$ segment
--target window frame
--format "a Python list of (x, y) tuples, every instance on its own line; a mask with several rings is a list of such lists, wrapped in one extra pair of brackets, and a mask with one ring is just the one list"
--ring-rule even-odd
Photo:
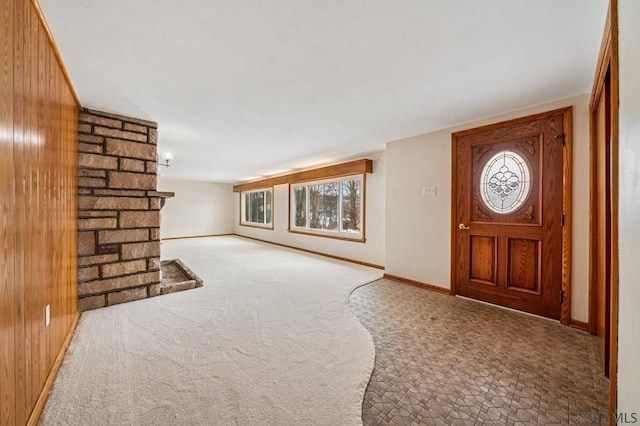
[[(240, 192), (239, 203), (239, 208), (240, 216), (239, 225), (241, 226), (273, 230), (274, 228), (274, 187), (267, 187), (265, 188), (255, 189), (243, 191)], [(266, 192), (271, 194), (270, 202), (271, 202), (270, 216), (271, 221), (268, 223), (251, 222), (245, 221), (246, 204), (244, 195), (263, 192), (265, 193), (264, 200), (264, 205), (265, 213), (264, 217), (266, 222), (267, 202)]]
[[(318, 179), (302, 181), (289, 184), (289, 227), (288, 232), (298, 234), (315, 236), (364, 243), (366, 242), (365, 232), (366, 226), (366, 173), (357, 173), (341, 176), (337, 176), (324, 179)], [(338, 192), (338, 231), (320, 229), (316, 229), (308, 227), (309, 217), (309, 204), (308, 187), (314, 185), (326, 184), (329, 183), (339, 183), (340, 185)], [(342, 205), (343, 201), (342, 192), (342, 182), (354, 179), (352, 178), (359, 178), (360, 182), (360, 232), (356, 233), (341, 231), (342, 223)], [(306, 187), (305, 196), (306, 226), (303, 227), (295, 226), (295, 210), (296, 206), (294, 190), (301, 187)]]

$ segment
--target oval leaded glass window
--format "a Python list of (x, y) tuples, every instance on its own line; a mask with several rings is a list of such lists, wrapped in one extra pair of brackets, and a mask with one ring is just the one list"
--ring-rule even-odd
[(521, 207), (528, 197), (530, 190), (530, 177), (531, 175), (529, 166), (522, 156), (512, 151), (501, 151), (489, 159), (482, 170), (480, 177), (480, 186), (479, 188), (482, 199), (488, 208), (497, 213), (504, 214), (510, 213)]

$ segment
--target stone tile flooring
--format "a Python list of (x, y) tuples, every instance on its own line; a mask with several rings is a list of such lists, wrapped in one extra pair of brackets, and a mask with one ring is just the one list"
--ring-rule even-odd
[(608, 381), (602, 374), (597, 340), (588, 334), (547, 320), (455, 297), (444, 295), (393, 281), (383, 279), (359, 288), (351, 295), (350, 304), (355, 314), (372, 335), (376, 349), (375, 367), (364, 398), (362, 419), (365, 425), (410, 425), (415, 424), (448, 425), (584, 424), (588, 413), (601, 413), (607, 410)]

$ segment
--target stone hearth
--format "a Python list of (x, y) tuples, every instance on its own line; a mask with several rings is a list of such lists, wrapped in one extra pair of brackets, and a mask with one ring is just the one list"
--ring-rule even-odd
[(170, 260), (165, 260), (161, 262), (161, 283), (150, 286), (150, 296), (154, 296), (176, 292), (195, 288), (202, 287), (203, 281), (188, 267), (180, 259), (174, 259)]

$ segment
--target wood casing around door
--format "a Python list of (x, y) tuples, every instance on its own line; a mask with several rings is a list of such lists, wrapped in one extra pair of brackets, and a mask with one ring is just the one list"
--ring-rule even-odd
[(592, 318), (595, 329), (595, 334), (600, 337), (600, 349), (605, 375), (609, 375), (610, 339), (610, 308), (611, 240), (611, 200), (610, 115), (610, 86), (607, 78), (592, 118), (595, 129), (594, 150), (593, 154), (595, 158), (595, 183), (594, 194), (596, 198), (595, 208), (592, 212), (593, 217), (595, 253), (595, 261), (592, 266), (595, 282), (595, 294), (592, 294), (596, 309)]
[[(47, 394), (46, 385), (52, 383), (56, 367), (77, 319), (77, 119), (78, 105), (36, 3), (28, 0), (0, 0), (0, 87), (0, 258), (0, 425), (35, 424)], [(45, 326), (45, 308), (50, 305), (50, 324)]]
[[(591, 333), (600, 337), (600, 347), (604, 371), (609, 377), (609, 413), (617, 413), (618, 298), (618, 219), (617, 215), (618, 197), (618, 92), (619, 88), (618, 75), (618, 0), (610, 0), (590, 101), (590, 227), (589, 274), (590, 279), (589, 306), (589, 325)], [(609, 424), (615, 425), (614, 417), (609, 416)]]
[[(453, 157), (452, 216), (452, 283), (457, 294), (560, 320), (565, 324), (570, 323), (570, 195), (571, 107), (452, 134)], [(511, 194), (524, 189), (519, 204), (503, 211), (497, 206), (491, 207), (490, 197), (498, 195), (497, 202), (510, 200)], [(481, 178), (489, 182), (488, 168), (492, 161), (504, 164), (489, 177), (497, 183), (490, 189), (489, 185), (480, 186)], [(525, 174), (514, 173), (506, 165), (508, 159)]]

